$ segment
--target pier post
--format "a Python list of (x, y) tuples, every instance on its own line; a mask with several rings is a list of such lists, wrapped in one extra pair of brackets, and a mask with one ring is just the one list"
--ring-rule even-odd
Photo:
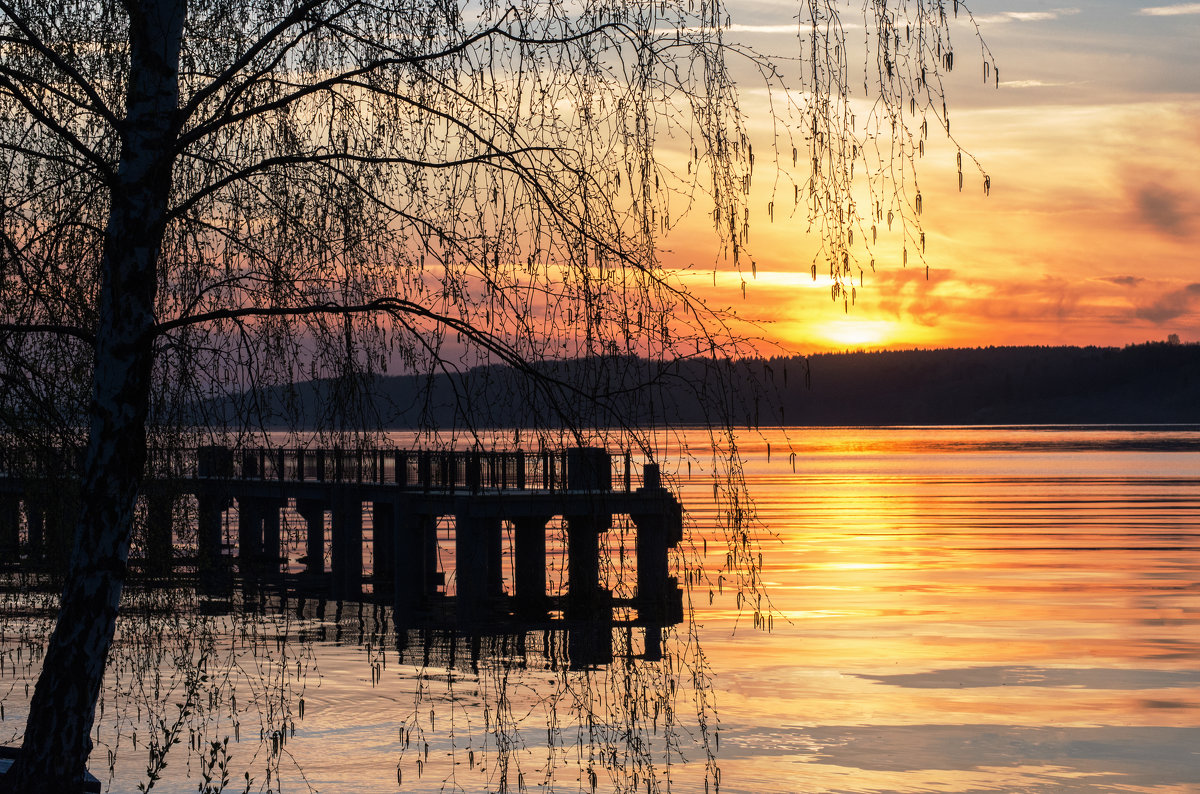
[(485, 618), (489, 599), (502, 593), (500, 562), (500, 543), (501, 521), (498, 517), (473, 515), (464, 511), (456, 514), (455, 550), (456, 569), (457, 611), (460, 622), (472, 622)]
[(651, 513), (630, 515), (636, 527), (637, 588), (636, 592), (639, 620), (648, 621), (647, 634), (657, 626), (682, 621), (682, 595), (674, 578), (669, 576), (668, 550), (678, 544), (682, 537), (682, 508), (662, 487), (659, 467), (655, 464), (647, 464), (643, 471), (643, 486), (639, 489), (639, 493), (661, 493), (664, 498), (661, 511)]
[(263, 499), (261, 503), (263, 535), (263, 560), (266, 565), (273, 566), (277, 572), (282, 559), (281, 542), (281, 511), (286, 501), (279, 499)]
[(259, 450), (251, 449), (246, 449), (242, 451), (242, 458), (241, 479), (254, 479), (261, 476), (261, 470), (259, 466)]
[(233, 451), (227, 447), (216, 445), (210, 445), (197, 448), (197, 473), (200, 478), (231, 478), (233, 474)]
[[(245, 496), (237, 496), (238, 516), (238, 556), (240, 561), (245, 562), (261, 559), (263, 552), (263, 516), (257, 499)], [(247, 452), (246, 460), (257, 460), (256, 456), (252, 456)]]
[(568, 491), (610, 491), (612, 487), (611, 457), (604, 448), (584, 447), (569, 448), (565, 453), (566, 483)]
[(230, 500), (225, 497), (218, 497), (208, 492), (198, 492), (197, 497), (197, 540), (198, 568), (203, 571), (219, 568), (222, 555), (222, 515), (230, 505)]
[(13, 561), (17, 559), (19, 548), (20, 520), (20, 502), (18, 498), (6, 496), (0, 499), (0, 555), (6, 560)]
[(74, 540), (76, 522), (79, 516), (79, 484), (77, 480), (63, 479), (51, 483), (45, 507), (45, 516), (43, 546), (45, 559), (64, 571), (70, 557)]
[(393, 591), (395, 619), (398, 626), (415, 622), (415, 618), (428, 610), (431, 598), (436, 590), (436, 517), (428, 514), (415, 514), (408, 510), (394, 509), (394, 556), (396, 571), (393, 581)]
[(347, 495), (335, 502), (332, 510), (331, 555), (333, 597), (337, 600), (359, 600), (362, 590), (362, 559), (363, 555), (362, 532), (362, 503), (358, 495)]
[(387, 591), (390, 587), (395, 575), (396, 564), (397, 540), (395, 536), (397, 531), (397, 507), (392, 501), (374, 501), (372, 507), (373, 538), (372, 542), (373, 556), (373, 578), (376, 594)]
[(521, 616), (531, 618), (544, 617), (548, 607), (546, 592), (546, 527), (549, 517), (521, 517), (513, 519), (514, 529), (514, 578), (516, 610)]
[(306, 573), (313, 574), (324, 573), (325, 545), (325, 504), (323, 500), (317, 499), (297, 499), (297, 510), (305, 521), (306, 527)]
[(590, 515), (567, 516), (567, 532), (568, 578), (567, 586), (568, 613), (573, 612), (578, 616), (594, 612), (605, 593), (601, 591), (599, 580), (599, 535), (611, 528), (611, 515)]
[(45, 550), (45, 508), (38, 500), (31, 498), (27, 495), (24, 501), (24, 510), (26, 518), (27, 538), (27, 546), (30, 559), (35, 560), (41, 560)]
[(151, 490), (146, 496), (147, 515), (145, 556), (144, 565), (147, 573), (156, 576), (168, 575), (171, 571), (173, 552), (173, 518), (175, 498), (172, 494)]
[(660, 621), (665, 617), (668, 585), (668, 547), (666, 541), (666, 524), (664, 515), (631, 515), (636, 528), (636, 556), (637, 574), (636, 593), (639, 619), (655, 622)]
[[(197, 540), (198, 568), (202, 571), (212, 571), (218, 568), (222, 561), (223, 542), (222, 531), (222, 518), (225, 511), (232, 506), (232, 500), (228, 495), (227, 486), (208, 484), (197, 487)], [(233, 475), (234, 452), (230, 448), (219, 445), (208, 445), (197, 448), (197, 475), (199, 480), (230, 479)]]

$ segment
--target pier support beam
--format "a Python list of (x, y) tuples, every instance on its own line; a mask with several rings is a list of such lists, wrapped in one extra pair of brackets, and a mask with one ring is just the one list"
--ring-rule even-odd
[(144, 563), (146, 574), (154, 576), (165, 576), (170, 574), (173, 558), (173, 522), (175, 499), (173, 495), (161, 491), (147, 493), (146, 500), (147, 512), (145, 556)]
[(197, 564), (201, 572), (215, 570), (222, 566), (222, 520), (224, 512), (231, 506), (231, 499), (215, 496), (208, 493), (197, 493)]
[(72, 551), (76, 525), (79, 515), (79, 486), (76, 481), (58, 481), (52, 492), (53, 496), (45, 504), (45, 520), (44, 553), (45, 558), (60, 570), (65, 570)]
[(393, 536), (395, 543), (394, 556), (396, 571), (393, 582), (395, 621), (398, 626), (411, 625), (428, 612), (431, 598), (436, 594), (436, 517), (428, 514), (413, 514), (406, 510), (395, 510)]
[(262, 517), (258, 500), (248, 496), (237, 496), (238, 518), (238, 558), (243, 562), (261, 559), (263, 547), (262, 524)]
[(490, 612), (491, 600), (502, 595), (501, 546), (501, 521), (499, 517), (473, 515), (464, 512), (456, 515), (455, 555), (456, 563), (456, 603), (459, 622), (470, 623), (485, 619)]
[(637, 583), (636, 590), (639, 618), (655, 623), (664, 620), (667, 611), (668, 591), (668, 548), (665, 516), (652, 514), (631, 516), (637, 529), (636, 536)]
[(281, 555), (280, 544), (281, 510), (285, 501), (279, 498), (250, 497), (238, 496), (238, 535), (239, 559), (247, 563), (254, 563), (278, 569)]
[(45, 507), (40, 501), (27, 496), (24, 501), (24, 510), (26, 518), (27, 538), (27, 546), (30, 559), (35, 560), (41, 560), (45, 551)]
[(337, 600), (359, 600), (362, 592), (362, 560), (363, 554), (362, 531), (362, 502), (357, 496), (347, 495), (333, 505), (331, 542), (332, 596)]
[(372, 505), (372, 515), (373, 537), (372, 543), (373, 569), (372, 577), (376, 594), (389, 590), (395, 575), (397, 543), (396, 537), (398, 512), (395, 503), (388, 501), (375, 501)]
[[(650, 632), (658, 626), (676, 623), (682, 620), (682, 594), (674, 577), (668, 576), (669, 568), (668, 551), (682, 539), (682, 509), (673, 499), (662, 503), (662, 512), (630, 515), (636, 527), (637, 588), (636, 593), (639, 618), (649, 623), (647, 630), (647, 653), (651, 652)], [(648, 464), (643, 471), (643, 486), (638, 492), (666, 492), (662, 487), (657, 464)]]
[(297, 510), (305, 522), (306, 553), (305, 572), (311, 574), (322, 574), (325, 570), (325, 502), (320, 499), (309, 499), (301, 498), (296, 501)]
[(514, 578), (516, 610), (520, 616), (530, 618), (544, 617), (548, 609), (548, 599), (546, 593), (546, 526), (550, 517), (522, 517), (514, 519)]
[(608, 593), (601, 590), (599, 582), (599, 535), (611, 528), (611, 515), (567, 516), (568, 591), (567, 606), (568, 617), (596, 613)]
[(282, 554), (281, 547), (281, 511), (285, 503), (283, 500), (276, 499), (264, 500), (261, 508), (263, 527), (263, 552), (262, 556), (264, 564), (272, 568), (277, 572), (281, 563)]
[(16, 561), (19, 550), (20, 532), (20, 501), (17, 497), (7, 497), (0, 498), (0, 556), (6, 561)]

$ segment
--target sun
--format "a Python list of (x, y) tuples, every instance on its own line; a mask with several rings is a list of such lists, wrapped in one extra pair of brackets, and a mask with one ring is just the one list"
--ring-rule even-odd
[(813, 329), (813, 341), (837, 350), (871, 348), (883, 347), (898, 341), (903, 337), (903, 329), (900, 324), (892, 321), (855, 318), (839, 318), (821, 324)]

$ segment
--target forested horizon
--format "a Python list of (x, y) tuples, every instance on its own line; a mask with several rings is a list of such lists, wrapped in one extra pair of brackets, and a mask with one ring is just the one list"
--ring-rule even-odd
[(351, 421), (347, 409), (382, 431), (435, 427), (443, 431), (533, 426), (544, 419), (551, 401), (581, 426), (611, 427), (632, 424), (708, 425), (712, 393), (729, 388), (726, 406), (744, 427), (787, 425), (1004, 424), (1123, 424), (1200, 422), (1200, 345), (1151, 342), (1123, 347), (1017, 346), (840, 352), (741, 359), (682, 358), (660, 363), (626, 357), (575, 359), (538, 366), (555, 386), (535, 392), (523, 387), (521, 373), (503, 364), (432, 375), (366, 375), (352, 385), (335, 379), (307, 381), (205, 404), (204, 413), (229, 421), (240, 414), (247, 424), (299, 430)]

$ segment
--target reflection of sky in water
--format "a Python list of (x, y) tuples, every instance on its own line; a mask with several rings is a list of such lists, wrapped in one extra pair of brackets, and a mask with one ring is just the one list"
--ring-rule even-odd
[[(771, 634), (753, 630), (749, 614), (738, 617), (733, 589), (714, 582), (726, 549), (712, 523), (712, 482), (698, 464), (676, 484), (706, 543), (713, 588), (694, 584), (691, 595), (716, 690), (722, 792), (1200, 792), (1200, 430), (989, 428), (829, 429), (792, 429), (791, 433), (742, 440), (747, 479), (760, 518), (765, 582), (776, 612)], [(412, 690), (417, 668), (389, 662), (375, 680), (370, 651), (348, 641), (316, 646), (318, 673), (305, 686), (306, 711), (280, 765), (288, 790), (356, 791), (395, 790), (402, 732), (417, 703)], [(402, 791), (497, 789), (482, 712), (493, 707), (503, 672), (477, 677), (433, 671), (420, 713), (439, 722), (426, 736), (438, 770), (417, 778), (407, 764)], [(545, 672), (529, 669), (508, 679), (510, 706), (527, 723), (514, 757), (535, 771), (548, 755), (538, 702)], [(673, 791), (703, 791), (703, 754), (687, 731), (693, 716), (682, 715), (678, 748), (692, 764), (671, 757)], [(555, 790), (590, 790), (572, 740), (557, 748)], [(607, 696), (609, 669), (561, 690), (564, 712), (573, 697)], [(18, 731), (24, 708), (10, 692), (0, 738), (8, 743)], [(251, 741), (232, 747), (238, 772), (251, 762), (258, 724), (246, 723)], [(171, 773), (190, 763), (191, 780), (155, 787), (166, 792), (196, 791), (195, 763), (179, 758)], [(146, 756), (125, 750), (117, 756), (136, 782)], [(98, 747), (118, 741), (102, 727)], [(527, 791), (545, 782), (530, 772)], [(603, 776), (596, 791), (617, 790)]]
[[(1200, 434), (1194, 429), (944, 428), (828, 429), (778, 433), (745, 445), (748, 481), (764, 527), (764, 576), (781, 619), (768, 636), (741, 626), (732, 640), (724, 633), (736, 616), (727, 596), (716, 596), (705, 634), (721, 694), (721, 755), (726, 791), (1029, 791), (1200, 791)], [(696, 476), (684, 486), (686, 495), (703, 479)]]

